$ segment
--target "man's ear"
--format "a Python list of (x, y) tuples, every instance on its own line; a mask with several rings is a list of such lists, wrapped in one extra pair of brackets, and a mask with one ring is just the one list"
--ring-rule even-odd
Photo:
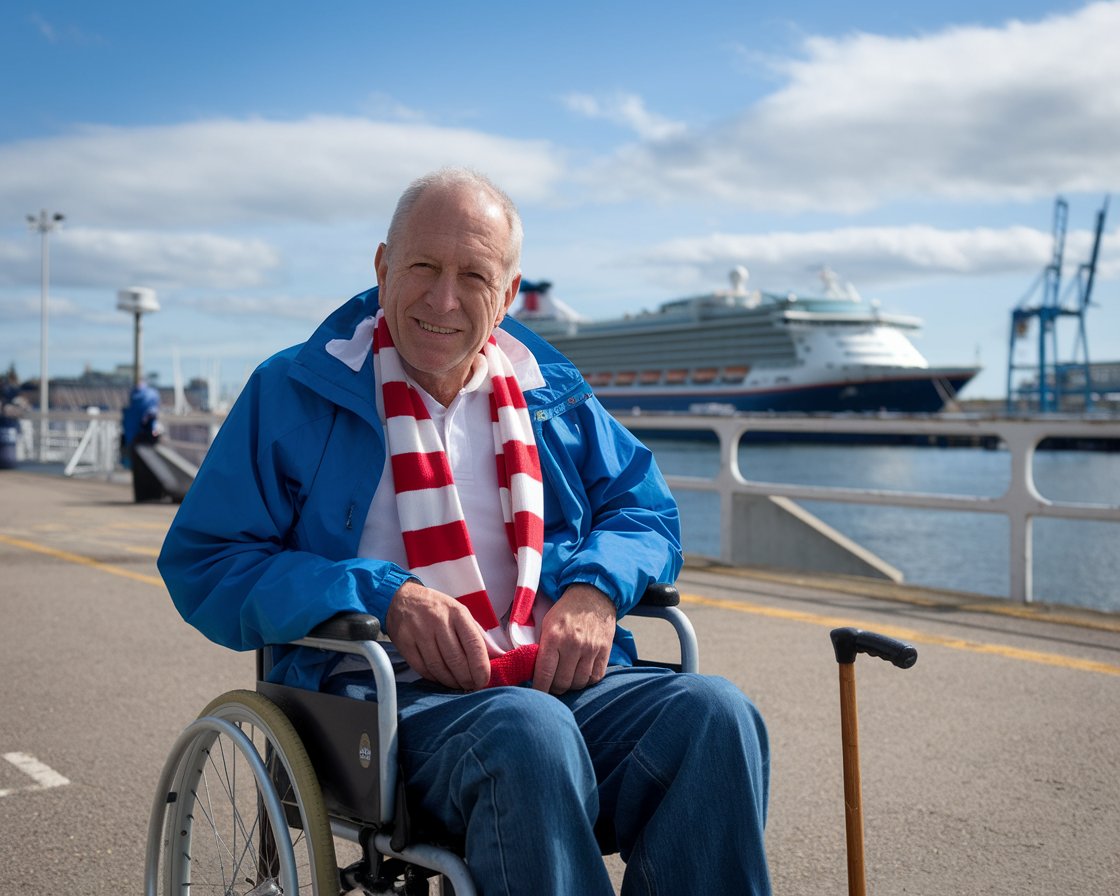
[(377, 282), (379, 289), (384, 289), (388, 264), (387, 257), (387, 244), (383, 242), (378, 245), (375, 255), (375, 271)]
[(512, 305), (518, 294), (522, 277), (521, 272), (518, 272), (512, 280), (506, 294), (503, 298), (503, 305), (495, 321), (495, 326), (501, 323)]

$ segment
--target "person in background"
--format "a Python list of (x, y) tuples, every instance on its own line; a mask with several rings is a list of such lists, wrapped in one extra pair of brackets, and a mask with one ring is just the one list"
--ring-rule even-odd
[(131, 390), (128, 403), (122, 410), (120, 448), (122, 465), (132, 470), (134, 497), (135, 502), (158, 500), (164, 496), (164, 489), (155, 476), (141, 458), (137, 457), (136, 446), (156, 444), (161, 432), (159, 420), (160, 400), (158, 390), (141, 380)]
[[(674, 580), (682, 565), (678, 511), (650, 452), (604, 410), (576, 369), (548, 344), (507, 316), (520, 282), (521, 221), (511, 200), (487, 178), (463, 169), (444, 169), (420, 179), (404, 190), (375, 260), (377, 285), (344, 304), (304, 343), (268, 359), (253, 375), (216, 438), (165, 539), (158, 566), (181, 615), (214, 641), (240, 651), (293, 640), (339, 612), (370, 613), (381, 622), (398, 677), (400, 763), (412, 811), (460, 840), (480, 893), (531, 896), (613, 893), (601, 847), (617, 848), (626, 862), (623, 894), (766, 894), (770, 889), (764, 846), (770, 747), (757, 708), (726, 679), (635, 666), (633, 639), (618, 624), (652, 582)], [(370, 672), (344, 655), (289, 647), (273, 666), (272, 680), (366, 700), (377, 699)]]
[(28, 409), (28, 405), (21, 395), (19, 380), (13, 365), (0, 382), (0, 469), (14, 469), (18, 464), (18, 444), (20, 437), (20, 422), (17, 416), (9, 416), (9, 411), (23, 411)]
[(6, 413), (8, 406), (26, 408), (28, 403), (22, 398), (19, 380), (13, 366), (7, 373), (0, 388), (0, 413)]

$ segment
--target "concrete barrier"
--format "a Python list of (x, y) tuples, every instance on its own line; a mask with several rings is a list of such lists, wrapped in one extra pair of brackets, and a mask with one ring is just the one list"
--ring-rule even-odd
[(165, 495), (178, 502), (183, 499), (197, 473), (196, 467), (167, 446), (157, 443), (153, 444), (133, 444), (132, 451), (134, 497), (137, 502), (161, 499)]
[(810, 572), (876, 577), (900, 583), (903, 579), (901, 571), (822, 521), (788, 498), (735, 493), (732, 497), (732, 520), (734, 536), (731, 546), (731, 564), (739, 566), (768, 566)]

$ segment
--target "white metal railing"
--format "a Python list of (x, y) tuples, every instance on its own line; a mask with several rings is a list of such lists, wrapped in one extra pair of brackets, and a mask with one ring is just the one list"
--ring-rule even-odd
[(17, 459), (21, 461), (34, 461), (45, 464), (69, 464), (79, 446), (83, 445), (83, 453), (88, 449), (95, 434), (105, 427), (116, 427), (119, 435), (119, 425), (114, 417), (103, 416), (98, 412), (78, 412), (52, 411), (44, 415), (32, 414), (20, 419), (20, 435), (17, 444)]
[[(1036, 447), (1044, 438), (1120, 440), (1120, 419), (956, 417), (911, 417), (891, 415), (860, 417), (789, 417), (778, 415), (741, 415), (721, 416), (616, 414), (620, 422), (634, 431), (714, 432), (719, 440), (720, 467), (715, 477), (665, 476), (671, 488), (717, 493), (720, 498), (720, 560), (731, 563), (735, 536), (732, 509), (735, 495), (783, 496), (791, 499), (906, 507), (927, 510), (1002, 514), (1010, 521), (1010, 598), (1024, 603), (1033, 600), (1032, 522), (1037, 517), (1120, 522), (1120, 504), (1086, 504), (1050, 500), (1040, 494), (1034, 483), (1032, 464)], [(992, 497), (817, 486), (755, 481), (743, 477), (739, 464), (739, 448), (744, 435), (753, 432), (879, 436), (898, 435), (927, 437), (935, 444), (937, 439), (1000, 440), (1010, 455), (1010, 481), (1004, 494)]]
[(65, 476), (109, 474), (117, 467), (120, 451), (119, 447), (120, 425), (115, 421), (91, 416), (85, 431), (70, 456), (64, 469)]
[[(63, 464), (63, 473), (68, 476), (108, 476), (120, 469), (120, 411), (97, 412), (65, 411), (51, 411), (45, 416), (34, 414), (21, 419), (16, 449), (16, 461), (32, 461), (44, 464)], [(197, 467), (221, 424), (221, 418), (211, 414), (187, 415), (161, 415), (161, 424), (164, 429), (163, 443), (173, 448)]]
[[(1001, 514), (1009, 521), (1009, 598), (1027, 603), (1033, 599), (1032, 522), (1037, 517), (1120, 522), (1120, 505), (1075, 503), (1048, 499), (1040, 494), (1034, 483), (1032, 464), (1036, 447), (1044, 438), (1120, 440), (1120, 419), (1014, 418), (979, 416), (909, 417), (898, 415), (835, 417), (830, 416), (622, 414), (615, 415), (627, 427), (637, 431), (714, 432), (719, 442), (719, 469), (714, 477), (666, 475), (670, 488), (715, 493), (720, 499), (720, 560), (731, 563), (735, 540), (733, 504), (736, 495), (780, 496), (798, 500), (904, 507), (925, 510)], [(1004, 494), (990, 497), (841, 487), (814, 486), (746, 479), (739, 468), (739, 449), (743, 437), (750, 432), (927, 437), (933, 444), (942, 439), (972, 440), (977, 444), (998, 440), (1010, 454), (1010, 479)], [(112, 473), (118, 466), (119, 421), (116, 414), (51, 413), (48, 428), (35, 415), (22, 420), (16, 458), (66, 463), (68, 475)], [(198, 414), (181, 417), (164, 415), (165, 441), (197, 465), (221, 423), (215, 415)]]

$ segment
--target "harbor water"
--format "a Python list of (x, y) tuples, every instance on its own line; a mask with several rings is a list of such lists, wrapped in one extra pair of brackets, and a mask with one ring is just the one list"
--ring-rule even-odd
[[(1009, 592), (1009, 524), (1002, 514), (925, 510), (819, 501), (800, 501), (805, 509), (900, 570), (909, 584), (1005, 598)], [(744, 444), (739, 457), (741, 473), (752, 481), (987, 497), (1002, 495), (1010, 482), (1010, 456), (1006, 451), (964, 448), (787, 443)], [(1108, 522), (1036, 518), (1033, 525), (1034, 600), (1120, 613), (1120, 525)], [(1033, 464), (1035, 487), (1044, 498), (1081, 503), (1120, 503), (1120, 452), (1036, 451)], [(715, 494), (678, 490), (685, 552), (719, 557), (719, 499)], [(718, 471), (718, 452), (713, 443), (663, 438), (646, 439), (666, 474), (711, 477)]]

